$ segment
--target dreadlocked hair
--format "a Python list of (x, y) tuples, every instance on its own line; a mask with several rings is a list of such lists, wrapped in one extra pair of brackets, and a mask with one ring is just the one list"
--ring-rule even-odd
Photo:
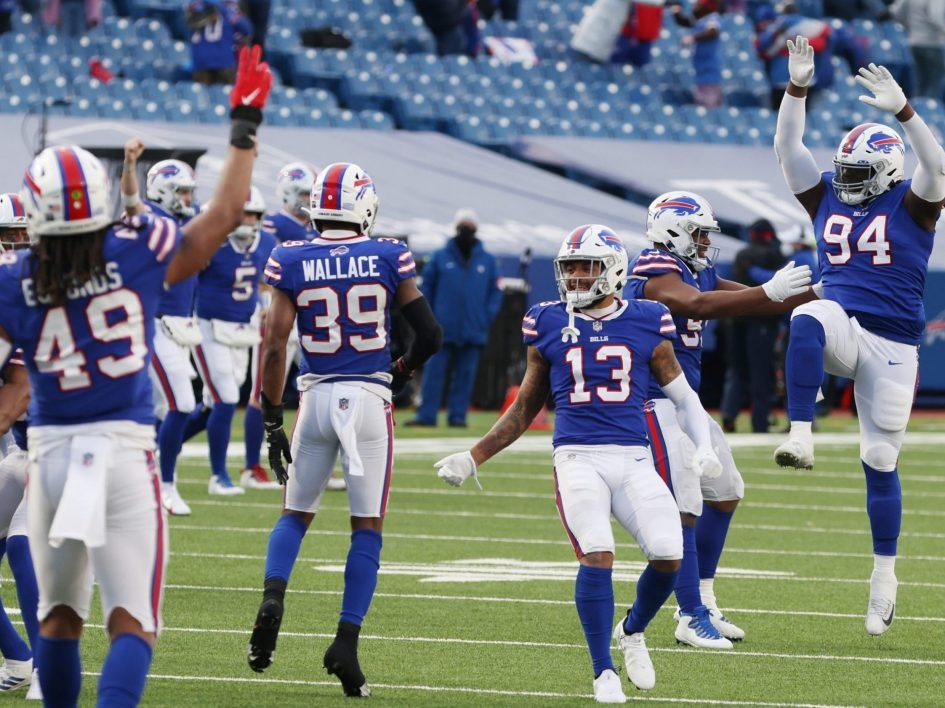
[(97, 231), (65, 237), (41, 237), (31, 246), (32, 256), (31, 276), (33, 281), (35, 295), (39, 301), (52, 306), (59, 306), (65, 304), (68, 292), (81, 287), (97, 276), (103, 276), (107, 273), (103, 246), (107, 227)]

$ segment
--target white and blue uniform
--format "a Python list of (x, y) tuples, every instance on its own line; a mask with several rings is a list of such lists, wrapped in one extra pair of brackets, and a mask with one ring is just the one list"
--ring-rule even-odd
[[(719, 425), (713, 419), (709, 420), (711, 441), (723, 468), (722, 474), (714, 479), (701, 478), (691, 464), (693, 444), (680, 426), (675, 406), (653, 380), (647, 395), (646, 414), (648, 430), (656, 468), (660, 476), (672, 490), (681, 512), (701, 516), (704, 500), (721, 501), (740, 499), (744, 496), (744, 483), (735, 463), (729, 446)], [(648, 278), (669, 274), (677, 275), (683, 283), (703, 292), (716, 290), (718, 277), (713, 264), (695, 274), (679, 257), (663, 249), (646, 248), (631, 262), (629, 269), (631, 274), (625, 289), (627, 296), (645, 299), (644, 290)], [(677, 334), (673, 342), (675, 355), (691, 388), (696, 391), (700, 389), (703, 320), (696, 320), (681, 315), (672, 317)]]
[(682, 541), (677, 508), (668, 489), (654, 472), (643, 409), (651, 381), (649, 363), (653, 350), (666, 339), (675, 339), (675, 330), (669, 310), (662, 304), (639, 300), (617, 301), (616, 309), (599, 317), (578, 310), (574, 318), (580, 336), (575, 344), (562, 342), (562, 330), (569, 322), (564, 302), (544, 302), (529, 309), (523, 320), (524, 344), (535, 347), (550, 366), (550, 385), (556, 413), (553, 441), (556, 491), (559, 513), (577, 557), (594, 552), (615, 552), (615, 544), (610, 519), (611, 514), (634, 537), (649, 560), (670, 560), (682, 558)]
[(266, 282), (285, 293), (295, 303), (297, 330), (301, 346), (303, 374), (299, 377), (300, 405), (292, 440), (293, 461), (286, 487), (284, 509), (315, 513), (340, 449), (345, 473), (351, 516), (384, 517), (393, 465), (393, 423), (390, 386), (390, 310), (401, 282), (417, 275), (413, 255), (401, 240), (381, 238), (374, 240), (362, 234), (348, 238), (316, 239), (310, 243), (295, 241), (276, 246), (265, 269)]
[(176, 222), (146, 214), (122, 226), (109, 227), (104, 240), (105, 271), (83, 286), (69, 290), (66, 304), (54, 307), (37, 302), (29, 276), (33, 255), (25, 250), (0, 254), (0, 323), (23, 352), (31, 387), (29, 442), (30, 480), (28, 499), (28, 530), (40, 588), (39, 618), (45, 618), (54, 606), (69, 605), (84, 621), (89, 615), (93, 573), (100, 586), (105, 618), (118, 606), (127, 610), (147, 632), (158, 632), (167, 552), (167, 537), (153, 455), (154, 441), (152, 390), (148, 372), (158, 304), (166, 270), (180, 238)]

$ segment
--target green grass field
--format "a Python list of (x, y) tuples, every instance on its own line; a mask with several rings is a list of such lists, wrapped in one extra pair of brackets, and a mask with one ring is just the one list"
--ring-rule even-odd
[[(725, 653), (688, 649), (674, 643), (673, 603), (663, 608), (646, 632), (657, 673), (657, 688), (647, 693), (634, 691), (623, 675), (621, 656), (614, 654), (629, 698), (656, 705), (913, 706), (945, 705), (945, 462), (942, 418), (917, 415), (910, 430), (927, 432), (906, 442), (900, 466), (905, 510), (897, 571), (900, 582), (896, 623), (884, 637), (869, 637), (863, 625), (872, 559), (857, 444), (847, 441), (856, 421), (841, 417), (825, 420), (821, 429), (841, 434), (842, 444), (819, 443), (814, 472), (780, 470), (770, 460), (775, 443), (764, 436), (734, 435), (735, 455), (747, 485), (746, 498), (736, 515), (715, 587), (725, 613), (748, 632), (745, 641)], [(435, 477), (431, 463), (448, 452), (461, 450), (486, 429), (496, 419), (494, 412), (473, 415), (470, 430), (397, 428), (398, 449), (377, 594), (362, 633), (361, 662), (377, 701), (388, 706), (567, 706), (593, 703), (590, 663), (572, 600), (576, 563), (557, 516), (553, 500), (548, 433), (530, 432), (521, 451), (509, 450), (481, 468), (483, 493), (470, 484), (450, 489)], [(179, 485), (194, 515), (171, 518), (171, 555), (164, 611), (166, 626), (158, 644), (143, 706), (296, 706), (340, 704), (344, 699), (338, 682), (321, 668), (321, 658), (335, 631), (349, 533), (345, 493), (329, 492), (304, 544), (291, 581), (275, 665), (262, 676), (248, 670), (244, 653), (260, 596), (267, 535), (279, 512), (279, 491), (251, 491), (237, 498), (208, 497), (206, 457), (182, 460)], [(627, 609), (643, 559), (634, 542), (619, 528), (615, 582), (619, 615)], [(97, 607), (82, 644), (86, 676), (81, 704), (90, 706), (106, 643)], [(6, 606), (15, 606), (12, 583), (2, 585)], [(230, 470), (236, 476), (243, 460), (232, 458)], [(406, 410), (397, 414), (400, 423), (412, 416)]]

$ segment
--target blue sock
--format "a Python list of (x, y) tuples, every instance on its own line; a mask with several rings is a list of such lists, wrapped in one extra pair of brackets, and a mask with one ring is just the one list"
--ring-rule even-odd
[(39, 668), (40, 683), (45, 708), (73, 708), (77, 705), (82, 683), (81, 664), (78, 640), (51, 638), (40, 635), (37, 639), (34, 656), (34, 666)]
[(696, 546), (698, 555), (699, 573), (699, 579), (714, 578), (734, 512), (725, 512), (704, 503), (702, 514), (697, 521), (696, 530)]
[(188, 414), (178, 411), (169, 411), (160, 427), (157, 440), (160, 454), (160, 466), (162, 482), (171, 483), (175, 480), (175, 471), (177, 459), (180, 453), (188, 420)]
[(228, 477), (226, 466), (226, 456), (231, 434), (232, 421), (235, 413), (235, 404), (222, 403), (218, 402), (213, 407), (207, 421), (207, 434), (211, 469), (213, 474), (223, 477)]
[(627, 634), (642, 632), (673, 592), (678, 571), (666, 573), (658, 571), (648, 564), (639, 578), (636, 587), (636, 598), (624, 622), (624, 629)]
[(862, 462), (866, 478), (867, 510), (872, 532), (874, 553), (880, 555), (895, 556), (897, 552), (897, 543), (901, 528), (902, 508), (902, 497), (898, 471), (882, 472), (874, 469)]
[(339, 621), (346, 622), (361, 626), (369, 608), (376, 588), (382, 542), (382, 534), (372, 529), (360, 529), (352, 532), (351, 543), (347, 557), (344, 576), (344, 586), (341, 611)]
[[(25, 661), (31, 658), (32, 654), (29, 647), (16, 630), (9, 618), (0, 600), (0, 652), (5, 658), (17, 661)], [(7, 544), (7, 540), (4, 536), (0, 541), (0, 560), (4, 554)]]
[(206, 429), (208, 419), (213, 409), (200, 404), (188, 415), (183, 435), (183, 441), (189, 440), (196, 435)]
[(152, 649), (144, 639), (134, 634), (121, 634), (114, 639), (104, 662), (98, 685), (98, 695), (97, 708), (135, 708), (140, 702), (144, 689), (152, 657)]
[(16, 535), (8, 538), (7, 542), (9, 563), (14, 580), (22, 618), (31, 647), (35, 647), (39, 629), (38, 614), (38, 588), (27, 535)]
[(305, 522), (297, 516), (284, 515), (279, 518), (270, 534), (265, 564), (264, 579), (278, 578), (288, 583), (293, 567), (298, 555), (302, 541), (307, 529)]
[(264, 437), (264, 429), (262, 412), (260, 408), (248, 405), (245, 410), (244, 421), (244, 434), (246, 467), (249, 468), (260, 464), (260, 452)]
[(791, 321), (789, 342), (785, 364), (789, 420), (794, 421), (813, 421), (816, 396), (824, 377), (823, 351), (826, 344), (825, 330), (819, 321), (809, 315), (797, 315)]
[(614, 668), (610, 649), (612, 628), (614, 623), (614, 592), (612, 582), (612, 569), (580, 565), (575, 584), (575, 603), (590, 653), (595, 678), (605, 670)]
[(675, 583), (675, 594), (681, 612), (688, 614), (693, 614), (698, 606), (702, 604), (699, 586), (699, 570), (696, 540), (696, 531), (695, 527), (682, 526), (683, 544), (683, 557), (680, 569), (677, 575)]

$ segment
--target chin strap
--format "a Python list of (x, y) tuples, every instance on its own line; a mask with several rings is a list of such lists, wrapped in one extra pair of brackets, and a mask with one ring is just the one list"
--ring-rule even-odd
[(568, 314), (568, 325), (561, 330), (562, 336), (562, 342), (567, 343), (576, 343), (579, 338), (579, 332), (575, 325), (575, 315), (573, 302), (569, 300), (566, 307), (566, 310)]

